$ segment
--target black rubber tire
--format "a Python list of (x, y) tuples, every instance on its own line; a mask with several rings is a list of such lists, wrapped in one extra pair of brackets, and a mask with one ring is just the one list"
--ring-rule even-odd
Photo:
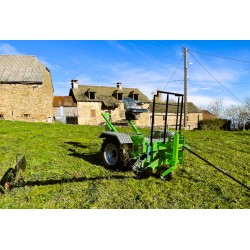
[(171, 181), (173, 178), (172, 172), (171, 172), (164, 177), (160, 175), (170, 167), (166, 165), (162, 165), (158, 167), (157, 166), (156, 172), (156, 176), (160, 178), (165, 181)]
[(105, 167), (106, 168), (118, 171), (122, 171), (127, 169), (128, 163), (130, 162), (129, 149), (129, 145), (127, 144), (120, 144), (117, 139), (110, 138), (106, 138), (103, 142), (101, 149), (101, 154), (103, 163)]

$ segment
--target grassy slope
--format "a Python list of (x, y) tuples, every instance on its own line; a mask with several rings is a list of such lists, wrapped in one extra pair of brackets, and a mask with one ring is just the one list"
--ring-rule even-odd
[[(185, 152), (185, 163), (174, 173), (174, 179), (170, 182), (164, 182), (152, 176), (148, 179), (138, 180), (132, 172), (115, 172), (107, 170), (102, 166), (100, 155), (100, 147), (103, 140), (98, 138), (104, 127), (32, 123), (0, 121), (0, 179), (10, 167), (14, 167), (17, 155), (25, 154), (27, 161), (27, 168), (23, 175), (25, 181), (24, 185), (13, 189), (0, 196), (0, 208), (249, 208), (249, 191), (187, 152)], [(190, 147), (195, 151), (249, 185), (250, 139), (250, 132), (195, 131), (185, 131), (186, 140)], [(119, 131), (129, 131), (125, 127)], [(143, 132), (147, 134), (146, 128)]]

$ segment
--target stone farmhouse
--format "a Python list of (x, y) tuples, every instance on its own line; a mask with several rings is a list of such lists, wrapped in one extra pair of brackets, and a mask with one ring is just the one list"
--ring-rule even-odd
[(116, 87), (95, 86), (83, 85), (79, 85), (77, 80), (72, 80), (72, 87), (69, 94), (77, 104), (78, 118), (78, 124), (83, 125), (99, 125), (104, 123), (104, 119), (101, 115), (102, 112), (107, 112), (111, 114), (112, 122), (117, 122), (125, 119), (124, 106), (122, 100), (126, 97), (130, 97), (135, 100), (140, 101), (144, 103), (143, 108), (148, 109), (150, 101), (139, 89), (135, 88), (123, 88), (122, 83), (117, 83)]
[(53, 122), (53, 108), (52, 104), (53, 100), (53, 93), (54, 91), (51, 76), (49, 69), (34, 56), (18, 55), (0, 55), (0, 119), (36, 122)]
[[(69, 95), (77, 104), (78, 120), (78, 124), (83, 125), (100, 125), (104, 124), (104, 120), (100, 113), (107, 112), (111, 114), (111, 119), (113, 123), (118, 123), (125, 120), (125, 115), (124, 106), (122, 102), (123, 98), (130, 97), (137, 101), (143, 102), (144, 103), (142, 107), (149, 110), (149, 112), (141, 114), (139, 119), (133, 122), (138, 126), (143, 127), (148, 127), (151, 125), (152, 115), (152, 103), (138, 88), (124, 88), (121, 83), (118, 82), (115, 87), (94, 86), (86, 85), (79, 85), (77, 80), (71, 80), (72, 87), (70, 90)], [(187, 104), (187, 111), (188, 115), (187, 120), (187, 129), (192, 130), (198, 127), (198, 121), (202, 119), (202, 111), (197, 108), (193, 103), (189, 102)], [(159, 102), (156, 108), (155, 126), (161, 127), (164, 123), (165, 117), (165, 107)], [(175, 126), (176, 120), (176, 110), (170, 110), (170, 117), (168, 120), (169, 127)]]

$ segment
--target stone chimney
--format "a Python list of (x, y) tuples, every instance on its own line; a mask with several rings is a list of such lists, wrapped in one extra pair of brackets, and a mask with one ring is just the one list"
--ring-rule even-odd
[(120, 82), (117, 83), (117, 88), (120, 89), (122, 89), (122, 83)]
[(72, 89), (73, 88), (78, 88), (79, 84), (78, 85), (78, 80), (71, 80)]

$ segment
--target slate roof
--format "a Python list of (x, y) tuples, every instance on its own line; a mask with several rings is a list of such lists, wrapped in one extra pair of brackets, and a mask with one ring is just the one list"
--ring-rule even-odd
[[(191, 102), (187, 102), (187, 113), (202, 113), (202, 111), (198, 108)], [(166, 108), (165, 103), (156, 103), (155, 110), (156, 113), (165, 113)], [(177, 108), (176, 104), (178, 103), (169, 103), (168, 112), (171, 113), (177, 113)], [(150, 103), (149, 109), (151, 113), (153, 108), (153, 103)], [(184, 108), (183, 111), (184, 113)], [(179, 111), (180, 113), (180, 110)]]
[[(144, 103), (149, 103), (150, 101), (139, 89), (135, 88), (125, 88), (119, 89), (116, 87), (96, 86), (83, 85), (79, 85), (78, 88), (72, 88), (69, 95), (73, 96), (77, 102), (101, 102), (107, 107), (117, 107), (119, 104), (119, 99), (118, 101), (114, 95), (114, 94), (118, 93), (122, 93), (123, 94), (123, 98), (127, 97), (131, 94), (138, 94), (139, 96), (139, 101), (146, 102)], [(95, 92), (96, 94), (96, 99), (90, 99), (87, 94), (89, 92)]]
[(35, 56), (23, 55), (0, 55), (0, 83), (42, 83), (44, 79), (44, 75), (46, 70), (48, 70), (45, 65), (40, 62)]

